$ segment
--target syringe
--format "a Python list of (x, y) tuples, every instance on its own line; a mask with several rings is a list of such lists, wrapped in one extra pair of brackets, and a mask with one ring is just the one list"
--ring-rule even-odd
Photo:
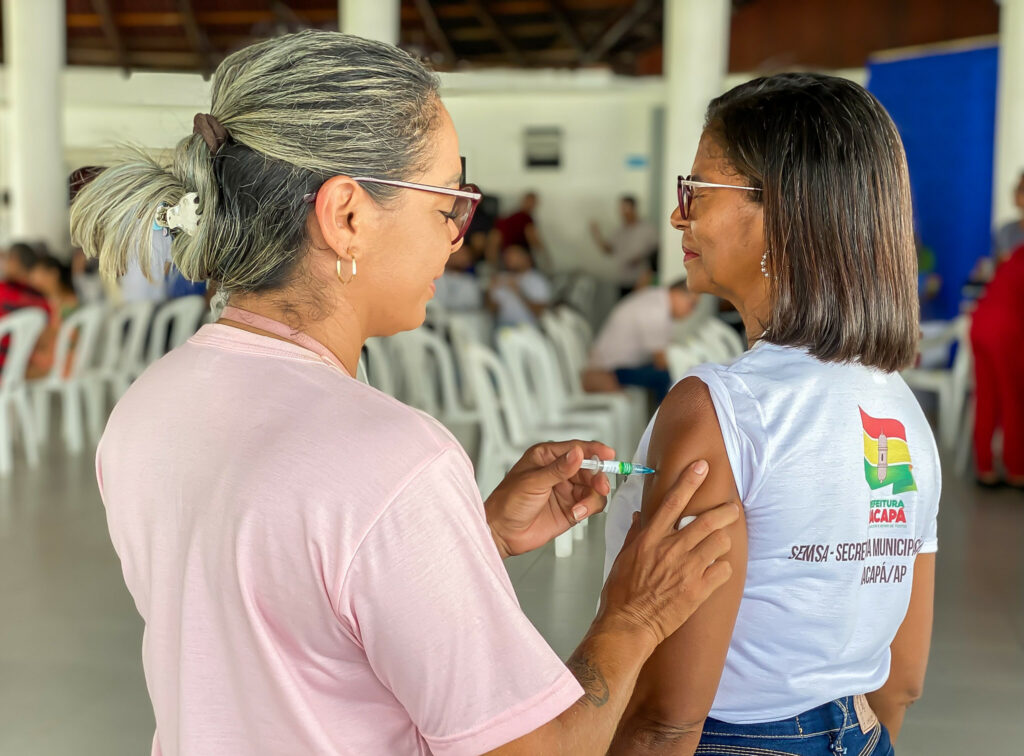
[(596, 456), (592, 458), (584, 460), (581, 465), (582, 469), (601, 472), (608, 474), (629, 475), (641, 475), (652, 474), (656, 472), (655, 470), (645, 466), (624, 461), (610, 460), (601, 460)]

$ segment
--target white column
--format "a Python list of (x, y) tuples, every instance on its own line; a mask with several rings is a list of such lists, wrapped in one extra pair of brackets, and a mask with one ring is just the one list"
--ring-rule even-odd
[(339, 0), (339, 22), (341, 31), (347, 33), (396, 45), (399, 41), (401, 0)]
[(1024, 168), (1024, 100), (1024, 0), (1001, 0), (999, 42), (999, 75), (997, 95), (996, 136), (994, 163), (993, 221), (997, 223), (1006, 222), (1016, 216), (1013, 204), (1012, 193)]
[(61, 79), (65, 61), (65, 0), (3, 0), (4, 49), (9, 111), (6, 151), (11, 212), (11, 237), (16, 240), (44, 240), (57, 255), (66, 256), (69, 241), (68, 218), (68, 173), (63, 158)]
[[(667, 199), (661, 206), (670, 211), (676, 204), (676, 176), (689, 174), (702, 130), (704, 116), (709, 100), (722, 93), (727, 70), (731, 4), (728, 0), (665, 0), (663, 75), (666, 89), (666, 100), (664, 190)], [(655, 220), (661, 230), (660, 275), (662, 281), (668, 283), (684, 275), (680, 233), (669, 226), (667, 216)]]

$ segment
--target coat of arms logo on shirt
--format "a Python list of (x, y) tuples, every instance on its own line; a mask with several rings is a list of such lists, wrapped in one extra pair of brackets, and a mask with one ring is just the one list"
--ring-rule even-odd
[(911, 470), (913, 469), (904, 425), (896, 419), (874, 418), (866, 413), (859, 407), (864, 434), (864, 470), (868, 485), (873, 491), (892, 485), (892, 495), (918, 490)]

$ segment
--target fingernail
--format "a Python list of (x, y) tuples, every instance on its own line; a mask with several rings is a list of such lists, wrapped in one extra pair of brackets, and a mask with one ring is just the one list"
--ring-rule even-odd
[(586, 516), (588, 512), (587, 507), (581, 504), (579, 504), (572, 508), (572, 513), (576, 521), (579, 522), (583, 520)]
[(695, 473), (702, 475), (707, 472), (708, 468), (708, 463), (704, 460), (700, 460), (695, 463), (693, 468)]

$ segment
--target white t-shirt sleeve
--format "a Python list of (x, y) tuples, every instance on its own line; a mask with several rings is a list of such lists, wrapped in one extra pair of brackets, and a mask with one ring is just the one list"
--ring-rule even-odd
[[(932, 480), (935, 490), (934, 501), (924, 525), (922, 537), (922, 546), (919, 553), (936, 553), (938, 549), (937, 522), (940, 504), (942, 481), (941, 473), (937, 468)], [(937, 450), (933, 450), (933, 460), (938, 458)], [(932, 442), (934, 447), (934, 438)]]
[(768, 455), (769, 447), (757, 402), (742, 383), (728, 375), (714, 365), (708, 364), (695, 367), (687, 376), (697, 377), (707, 386), (713, 403), (739, 496), (745, 507), (753, 498), (769, 465)]
[(578, 683), (522, 612), (490, 535), (468, 461), (457, 450), (449, 449), (427, 463), (388, 507), (368, 533), (351, 565), (338, 609), (349, 617), (376, 675), (404, 707), (434, 753), (447, 756), (482, 753), (519, 738), (558, 716), (584, 694)]

